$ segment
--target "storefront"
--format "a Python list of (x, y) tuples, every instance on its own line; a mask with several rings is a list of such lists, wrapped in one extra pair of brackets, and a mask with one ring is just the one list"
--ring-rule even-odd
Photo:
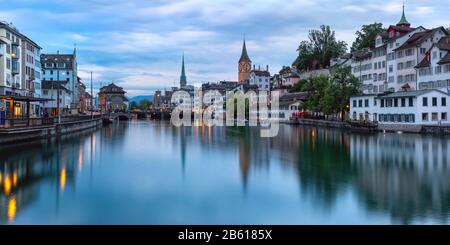
[(7, 120), (14, 119), (29, 119), (33, 116), (38, 118), (40, 114), (36, 112), (36, 107), (32, 108), (31, 105), (37, 103), (51, 101), (51, 99), (39, 98), (30, 97), (26, 96), (10, 95), (0, 95), (0, 126), (5, 125)]

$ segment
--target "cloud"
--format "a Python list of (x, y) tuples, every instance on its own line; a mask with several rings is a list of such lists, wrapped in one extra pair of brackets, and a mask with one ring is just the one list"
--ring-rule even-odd
[[(277, 72), (284, 65), (290, 65), (297, 55), (296, 50), (300, 41), (305, 40), (309, 30), (318, 28), (323, 24), (331, 25), (338, 39), (346, 41), (350, 46), (353, 41), (355, 32), (364, 24), (382, 22), (385, 26), (396, 23), (400, 18), (403, 3), (398, 0), (389, 0), (383, 3), (373, 0), (284, 0), (216, 0), (212, 1), (200, 0), (173, 0), (169, 1), (157, 0), (152, 1), (144, 0), (75, 0), (71, 1), (47, 0), (45, 4), (38, 0), (0, 0), (1, 9), (0, 14), (1, 18), (14, 23), (21, 31), (43, 47), (43, 52), (62, 52), (71, 53), (76, 42), (78, 52), (79, 76), (89, 83), (91, 70), (94, 75), (94, 87), (114, 81), (129, 90), (129, 95), (171, 86), (177, 85), (179, 79), (182, 53), (186, 53), (186, 60), (188, 83), (198, 84), (204, 81), (237, 80), (237, 62), (240, 55), (243, 35), (245, 33), (247, 39), (248, 51), (254, 64), (264, 67), (269, 64), (271, 73)], [(441, 0), (434, 1), (408, 0), (406, 7), (406, 18), (415, 26), (433, 27), (439, 25), (447, 26), (449, 8), (447, 1)]]

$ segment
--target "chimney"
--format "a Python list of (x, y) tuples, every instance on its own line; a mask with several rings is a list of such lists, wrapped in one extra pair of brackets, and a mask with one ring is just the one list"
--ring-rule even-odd
[(253, 70), (256, 70), (256, 66), (254, 64), (253, 66)]
[(59, 50), (57, 50), (57, 54), (59, 55)]
[(258, 70), (260, 71), (261, 69), (259, 64)]
[(266, 65), (266, 71), (269, 71), (269, 65)]

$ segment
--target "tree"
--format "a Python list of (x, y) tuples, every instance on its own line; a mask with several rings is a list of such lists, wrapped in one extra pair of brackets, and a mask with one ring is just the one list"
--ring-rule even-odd
[(315, 69), (316, 65), (320, 67), (329, 67), (331, 58), (339, 57), (346, 52), (347, 48), (347, 44), (343, 41), (337, 41), (335, 36), (335, 32), (331, 30), (330, 26), (321, 25), (320, 30), (310, 30), (308, 35), (309, 41), (302, 41), (299, 46), (297, 50), (299, 54), (296, 60), (294, 61), (293, 66), (297, 67), (297, 69), (304, 70), (309, 68), (311, 69)]
[(351, 67), (338, 67), (333, 70), (330, 76), (330, 80), (331, 80), (329, 88), (325, 92), (325, 94), (323, 98), (325, 105), (324, 107), (326, 112), (330, 113), (334, 113), (341, 112), (341, 119), (343, 122), (347, 110), (350, 97), (354, 95), (358, 95), (360, 92), (359, 90), (361, 83), (351, 72)]
[(351, 49), (352, 52), (355, 51), (365, 48), (375, 47), (375, 40), (377, 35), (386, 31), (387, 30), (383, 27), (382, 23), (376, 23), (375, 21), (375, 23), (367, 25), (363, 25), (361, 29), (355, 33), (357, 37), (356, 38), (355, 42), (353, 42)]
[(283, 66), (281, 70), (279, 72), (280, 75), (284, 75), (289, 73), (291, 72), (291, 68), (288, 66)]
[(137, 102), (133, 101), (130, 103), (130, 109), (133, 110), (138, 108)]
[(330, 76), (313, 76), (306, 80), (301, 81), (290, 90), (292, 92), (307, 92), (307, 100), (304, 102), (303, 107), (308, 110), (314, 112), (320, 112), (329, 115), (341, 113), (341, 119), (344, 120), (346, 112), (348, 108), (348, 103), (350, 96), (359, 94), (360, 81), (351, 73), (351, 67), (338, 67), (333, 69)]
[(149, 100), (145, 99), (144, 99), (140, 101), (138, 105), (139, 109), (144, 110), (148, 109), (151, 106), (151, 102)]
[(450, 32), (450, 24), (449, 27), (446, 29), (449, 34)]

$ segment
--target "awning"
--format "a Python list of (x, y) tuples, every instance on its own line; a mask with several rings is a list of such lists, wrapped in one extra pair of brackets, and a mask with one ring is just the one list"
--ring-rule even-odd
[(54, 99), (40, 98), (26, 96), (10, 95), (0, 95), (0, 99), (9, 100), (19, 101), (28, 102), (41, 102), (54, 101)]

